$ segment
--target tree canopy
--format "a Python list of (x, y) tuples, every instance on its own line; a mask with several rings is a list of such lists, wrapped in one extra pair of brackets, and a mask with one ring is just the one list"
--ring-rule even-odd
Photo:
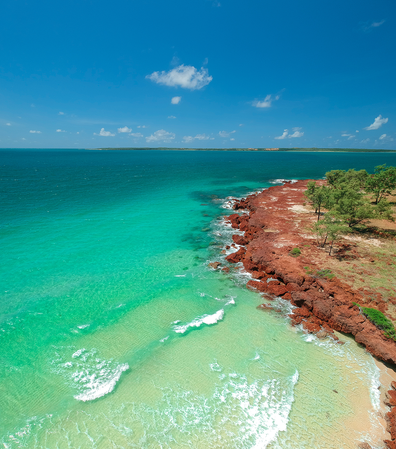
[[(326, 173), (326, 185), (319, 185), (314, 181), (308, 182), (305, 195), (317, 214), (317, 222), (313, 228), (320, 245), (324, 246), (327, 242), (331, 242), (330, 253), (334, 241), (358, 225), (363, 225), (369, 220), (375, 218), (393, 220), (391, 205), (386, 198), (396, 187), (396, 167), (388, 167), (384, 164), (376, 167), (374, 174), (370, 174), (365, 170), (358, 171), (351, 169), (347, 171), (341, 170), (333, 170)], [(326, 212), (322, 213), (324, 208)]]

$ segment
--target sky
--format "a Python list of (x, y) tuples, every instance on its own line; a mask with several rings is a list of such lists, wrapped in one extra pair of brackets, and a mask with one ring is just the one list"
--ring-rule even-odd
[(1, 4), (0, 97), (0, 148), (93, 148), (116, 147), (256, 148), (299, 147), (396, 149), (396, 4), (394, 0), (300, 0), (253, 0), (155, 0), (135, 1), (69, 0), (65, 2), (50, 0), (12, 0)]

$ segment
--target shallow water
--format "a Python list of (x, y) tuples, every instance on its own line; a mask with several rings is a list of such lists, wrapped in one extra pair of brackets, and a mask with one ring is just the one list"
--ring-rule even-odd
[[(208, 269), (208, 263), (219, 259), (233, 232), (218, 218), (228, 214), (226, 198), (265, 188), (278, 179), (319, 178), (332, 168), (370, 169), (385, 162), (396, 166), (396, 156), (386, 154), (170, 152), (30, 151), (0, 151), (1, 214), (0, 383), (0, 437), (4, 447), (52, 448), (165, 447), (178, 448), (273, 448), (352, 448), (356, 439), (374, 434), (379, 425), (374, 414), (379, 405), (378, 386), (379, 373), (371, 357), (348, 338), (344, 346), (318, 340), (290, 327), (287, 315), (291, 305), (279, 299), (282, 315), (256, 310), (263, 298), (245, 288), (247, 277), (243, 272), (226, 274)], [(356, 416), (372, 421), (364, 436), (347, 424)]]

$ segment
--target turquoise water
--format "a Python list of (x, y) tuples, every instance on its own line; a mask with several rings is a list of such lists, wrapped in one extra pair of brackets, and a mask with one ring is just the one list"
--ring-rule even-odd
[[(291, 305), (278, 300), (284, 314), (266, 313), (255, 309), (264, 300), (244, 287), (249, 278), (242, 272), (226, 274), (208, 269), (208, 263), (225, 257), (220, 253), (233, 234), (220, 218), (230, 213), (224, 206), (227, 196), (240, 196), (270, 186), (279, 179), (319, 178), (332, 168), (368, 168), (384, 163), (396, 166), (396, 155), (331, 153), (250, 153), (146, 151), (0, 151), (1, 216), (0, 379), (0, 440), (5, 448), (100, 448), (119, 447), (176, 448), (353, 447), (356, 438), (369, 438), (379, 426), (374, 417), (378, 404), (378, 370), (370, 357), (349, 338), (344, 346), (319, 341), (290, 326), (287, 316)], [(357, 415), (371, 420), (371, 429), (354, 429), (352, 422)], [(370, 404), (370, 411), (358, 406), (360, 400)]]

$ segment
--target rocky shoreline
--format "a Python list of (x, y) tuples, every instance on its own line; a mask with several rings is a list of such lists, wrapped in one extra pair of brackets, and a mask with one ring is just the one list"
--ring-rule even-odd
[[(230, 264), (241, 262), (245, 270), (250, 273), (253, 279), (248, 281), (247, 287), (263, 293), (267, 300), (278, 296), (288, 300), (295, 306), (290, 316), (292, 325), (301, 324), (307, 332), (315, 333), (318, 338), (330, 337), (342, 345), (333, 331), (354, 335), (355, 341), (365, 346), (366, 350), (379, 359), (392, 365), (396, 365), (396, 342), (385, 337), (382, 331), (367, 319), (353, 303), (368, 304), (364, 291), (356, 291), (344, 282), (334, 277), (326, 276), (326, 267), (313, 263), (312, 251), (323, 251), (316, 246), (307, 228), (312, 219), (310, 213), (301, 214), (305, 201), (304, 192), (309, 179), (272, 187), (241, 200), (234, 200), (233, 209), (241, 212), (232, 214), (226, 218), (233, 228), (241, 232), (233, 235), (234, 247), (238, 250), (225, 257)], [(388, 429), (392, 439), (384, 441), (388, 448), (396, 449), (396, 383), (392, 382), (392, 389), (386, 393), (385, 404), (392, 408), (386, 416)], [(376, 306), (380, 311), (385, 306), (378, 294)], [(295, 248), (302, 248), (301, 255), (295, 258), (291, 252)], [(262, 304), (259, 308), (272, 309), (270, 304)], [(304, 248), (309, 248), (306, 256)]]

